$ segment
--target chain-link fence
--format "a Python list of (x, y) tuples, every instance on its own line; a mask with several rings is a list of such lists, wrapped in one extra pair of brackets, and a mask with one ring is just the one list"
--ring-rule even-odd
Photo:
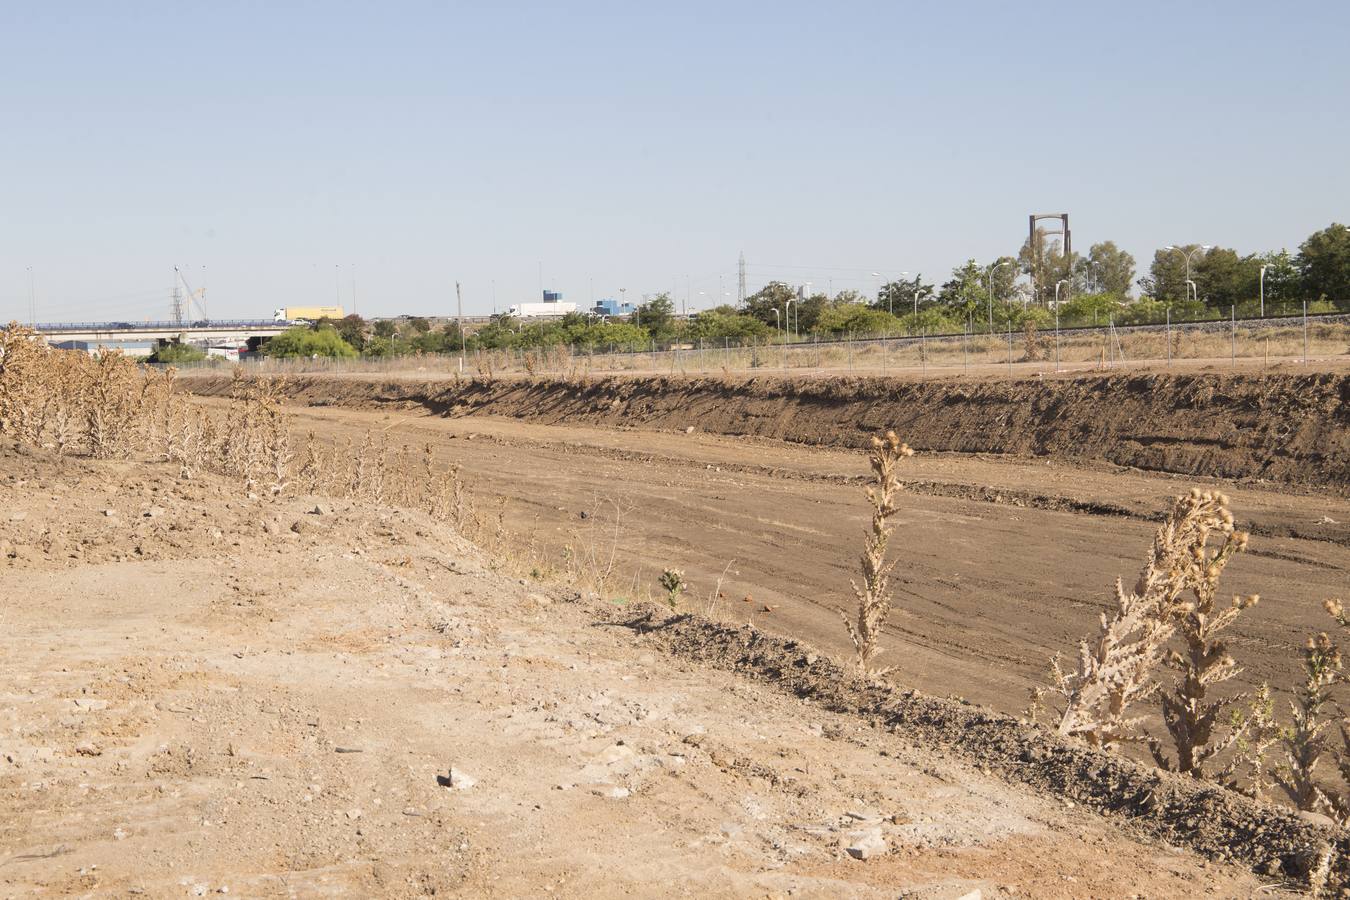
[(743, 373), (948, 375), (960, 373), (1020, 375), (1137, 368), (1250, 367), (1320, 363), (1339, 358), (1350, 362), (1350, 315), (1328, 315), (1257, 319), (1119, 326), (1110, 321), (1104, 327), (1010, 329), (1000, 333), (980, 330), (961, 334), (784, 338), (752, 341), (702, 340), (632, 347), (617, 346), (476, 350), (461, 354), (428, 354), (382, 359), (256, 359), (246, 364), (259, 371), (281, 373), (371, 373), (417, 372), (484, 376), (531, 375), (569, 376), (633, 373), (695, 375)]

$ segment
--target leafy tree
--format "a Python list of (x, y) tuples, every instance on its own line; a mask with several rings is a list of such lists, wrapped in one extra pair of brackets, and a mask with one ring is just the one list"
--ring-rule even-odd
[(201, 361), (207, 358), (207, 353), (202, 349), (192, 345), (175, 342), (161, 344), (150, 357), (151, 362), (177, 365)]
[(389, 339), (394, 337), (397, 332), (397, 325), (393, 320), (383, 319), (374, 323), (373, 330), (376, 335), (382, 338)]
[(1258, 296), (1259, 260), (1256, 256), (1240, 257), (1234, 250), (1227, 248), (1215, 248), (1207, 252), (1197, 255), (1193, 264), (1193, 276), (1200, 299), (1210, 307), (1225, 309)]
[(476, 348), (485, 349), (502, 349), (514, 347), (518, 341), (516, 319), (506, 314), (500, 314), (494, 318), (474, 335)]
[(373, 358), (386, 358), (396, 355), (394, 343), (391, 337), (375, 334), (367, 340), (362, 356)]
[(636, 322), (644, 328), (656, 339), (668, 338), (675, 333), (675, 305), (669, 294), (662, 292), (639, 306), (636, 313)]
[(368, 328), (366, 321), (360, 316), (356, 314), (351, 314), (333, 323), (333, 327), (344, 340), (359, 352), (364, 350), (367, 338)]
[[(787, 303), (796, 300), (797, 294), (795, 290), (783, 282), (773, 281), (760, 290), (745, 299), (745, 313), (768, 325), (785, 325), (784, 315)], [(779, 316), (773, 315), (776, 309)]]
[(913, 313), (915, 294), (923, 295), (922, 304), (932, 306), (938, 304), (935, 285), (923, 283), (921, 275), (917, 275), (911, 280), (900, 279), (883, 285), (879, 292), (875, 308), (888, 311), (894, 315), (900, 316)]
[[(1167, 316), (1167, 306), (1160, 301), (1147, 297), (1140, 297), (1134, 301), (1122, 304), (1119, 309), (1114, 315), (1115, 324), (1128, 325), (1155, 324), (1165, 321)], [(1112, 297), (1115, 295), (1104, 295)]]
[(1169, 305), (1187, 302), (1189, 291), (1186, 281), (1186, 267), (1185, 254), (1192, 254), (1192, 260), (1196, 259), (1202, 254), (1192, 253), (1199, 245), (1189, 244), (1173, 250), (1160, 249), (1155, 252), (1148, 275), (1139, 279), (1138, 284), (1144, 293)]
[(959, 319), (963, 324), (973, 317), (978, 319), (980, 312), (986, 308), (987, 291), (982, 269), (974, 259), (970, 259), (963, 265), (953, 269), (951, 278), (943, 284), (938, 294), (938, 302), (947, 313)]
[(583, 326), (574, 336), (573, 344), (591, 348), (607, 349), (611, 346), (619, 349), (638, 350), (648, 345), (649, 337), (647, 330), (630, 323), (613, 321), (603, 322), (594, 321)]
[[(1015, 286), (1019, 271), (1019, 265), (1017, 260), (1009, 256), (1001, 256), (992, 263), (993, 298), (996, 304), (1000, 301), (1006, 302), (1016, 294)], [(986, 266), (982, 273), (987, 283), (991, 272), (990, 267)]]
[(718, 341), (729, 340), (742, 342), (765, 338), (770, 332), (770, 328), (760, 320), (740, 312), (730, 306), (724, 306), (701, 313), (691, 324), (690, 337), (707, 341)]
[(408, 319), (408, 325), (412, 331), (423, 333), (430, 331), (431, 327), (430, 323), (425, 317), (413, 316)]
[(1302, 278), (1305, 295), (1314, 300), (1325, 297), (1344, 309), (1350, 308), (1350, 229), (1346, 225), (1334, 223), (1326, 228), (1313, 234), (1300, 245), (1297, 263)]
[(832, 306), (823, 311), (813, 331), (819, 334), (838, 335), (850, 333), (856, 335), (877, 335), (902, 333), (904, 329), (900, 322), (884, 310), (880, 310), (861, 304), (842, 304), (836, 306)]
[[(1043, 229), (1037, 228), (1022, 246), (1018, 256), (1018, 262), (1022, 271), (1030, 276), (1034, 288), (1039, 294), (1033, 298), (1037, 303), (1053, 297), (1054, 285), (1061, 279), (1070, 280), (1075, 270), (1076, 256), (1065, 255), (1060, 240), (1047, 236)], [(1009, 295), (996, 292), (996, 299), (1004, 299)]]
[[(841, 301), (830, 299), (825, 293), (816, 293), (793, 304), (791, 312), (794, 326), (799, 333), (807, 333), (815, 326), (824, 310)], [(851, 298), (841, 302), (866, 302), (858, 292), (848, 292)]]
[(445, 330), (430, 330), (425, 332), (414, 332), (407, 341), (410, 351), (432, 354), (446, 353), (459, 348), (458, 340), (452, 341)]
[(1113, 320), (1120, 321), (1122, 306), (1120, 297), (1113, 293), (1094, 293), (1077, 295), (1061, 305), (1059, 310), (1061, 324), (1084, 325), (1103, 325)]
[(1128, 296), (1135, 277), (1135, 261), (1132, 255), (1116, 246), (1113, 241), (1104, 241), (1091, 246), (1083, 270), (1084, 289), (1092, 293), (1112, 294), (1122, 299)]
[[(1265, 279), (1265, 296), (1268, 304), (1290, 303), (1301, 299), (1301, 276), (1294, 257), (1286, 250), (1278, 250), (1259, 255), (1259, 263), (1267, 268)], [(1258, 267), (1258, 296), (1260, 291), (1260, 272)]]
[(327, 326), (313, 330), (304, 326), (295, 326), (270, 339), (264, 346), (265, 354), (275, 357), (306, 357), (353, 358), (357, 356), (357, 352), (351, 345), (344, 341), (334, 328)]

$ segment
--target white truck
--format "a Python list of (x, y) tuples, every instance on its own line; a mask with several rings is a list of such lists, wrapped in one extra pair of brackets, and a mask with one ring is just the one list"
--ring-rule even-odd
[(558, 317), (578, 311), (575, 302), (536, 302), (534, 303), (526, 303), (510, 306), (506, 312), (509, 316), (520, 318)]

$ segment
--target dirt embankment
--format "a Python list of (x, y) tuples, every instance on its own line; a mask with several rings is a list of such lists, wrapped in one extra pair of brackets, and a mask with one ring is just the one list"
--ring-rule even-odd
[(445, 526), (417, 512), (320, 497), (248, 498), (238, 484), (209, 475), (184, 481), (175, 466), (67, 459), (0, 446), (0, 785), (0, 896), (493, 897), (751, 896), (993, 898), (1252, 896), (1283, 891), (1250, 873), (1296, 884), (1329, 853), (1345, 851), (1344, 832), (1055, 739), (1003, 716), (849, 679), (838, 665), (803, 645), (701, 620), (605, 603), (572, 590), (510, 579)]
[(859, 680), (807, 645), (644, 605), (617, 606), (569, 589), (513, 580), (443, 525), (417, 512), (320, 497), (246, 498), (239, 485), (209, 475), (185, 481), (171, 465), (75, 460), (0, 446), (0, 697), (0, 895), (473, 897), (764, 896), (953, 898), (1247, 896), (1282, 891), (1249, 871), (1293, 885), (1324, 861), (1339, 885), (1345, 872), (1346, 833), (1281, 809), (1082, 747), (989, 711)]
[[(290, 396), (312, 406), (424, 408), (443, 415), (491, 414), (542, 422), (679, 430), (691, 427), (712, 433), (759, 436), (821, 446), (858, 447), (880, 428), (896, 428), (916, 450), (1044, 456), (1073, 460), (1097, 460), (1144, 469), (1230, 479), (1258, 479), (1350, 493), (1350, 377), (1340, 373), (1273, 373), (1260, 374), (1161, 374), (1105, 375), (1072, 379), (976, 381), (913, 381), (896, 378), (793, 379), (770, 377), (739, 379), (682, 377), (504, 380), (404, 380), (305, 376), (290, 380)], [(220, 376), (196, 376), (187, 381), (190, 391), (208, 396), (227, 393), (230, 381)]]

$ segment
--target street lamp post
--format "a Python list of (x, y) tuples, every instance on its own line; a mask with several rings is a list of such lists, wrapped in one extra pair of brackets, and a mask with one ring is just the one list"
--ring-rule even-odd
[(786, 348), (787, 340), (787, 336), (792, 334), (792, 305), (794, 301), (791, 297), (785, 301), (785, 307), (784, 316), (786, 323), (786, 329), (784, 341), (784, 345)]
[(1260, 316), (1264, 318), (1264, 281), (1268, 265), (1261, 265), (1259, 274), (1260, 292)]
[(1181, 253), (1185, 259), (1186, 271), (1186, 282), (1188, 293), (1188, 300), (1191, 296), (1190, 291), (1194, 291), (1194, 299), (1198, 303), (1198, 289), (1195, 284), (1191, 279), (1190, 273), (1191, 259), (1194, 254), (1201, 251), (1208, 251), (1213, 249), (1213, 245), (1202, 245), (1192, 249), (1189, 253), (1176, 245), (1170, 245), (1163, 250), (1167, 251), (1175, 251)]
[(1061, 285), (1067, 284), (1067, 280), (1062, 279), (1055, 284), (1055, 370), (1058, 374), (1060, 370), (1060, 340), (1059, 336), (1060, 322), (1060, 315), (1059, 292)]
[(994, 297), (993, 274), (997, 268), (1008, 263), (1008, 260), (999, 260), (992, 264), (988, 269), (987, 277), (988, 285), (988, 298), (987, 296), (989, 330), (992, 335), (993, 330), (993, 322), (992, 305)]
[[(888, 295), (888, 312), (893, 318), (894, 314), (893, 311), (894, 291), (891, 291)], [(906, 271), (899, 274), (903, 277), (908, 277), (909, 272)]]
[(931, 291), (921, 291), (916, 289), (913, 300), (913, 319), (911, 327), (911, 334), (917, 326), (918, 322), (917, 317), (919, 300), (924, 296), (931, 295)]
[[(775, 306), (771, 309), (775, 316), (776, 328), (782, 332), (782, 317)], [(786, 370), (786, 335), (784, 332), (783, 341), (783, 353), (784, 367)]]

